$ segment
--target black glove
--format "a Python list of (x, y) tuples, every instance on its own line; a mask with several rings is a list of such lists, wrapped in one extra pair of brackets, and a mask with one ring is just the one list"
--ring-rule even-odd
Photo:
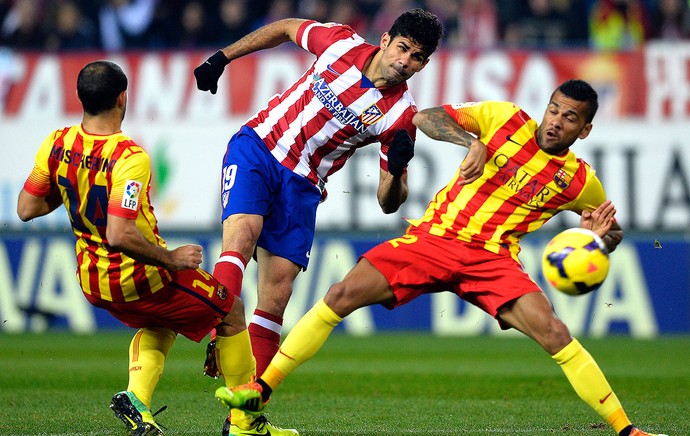
[(414, 143), (406, 130), (401, 129), (396, 131), (392, 142), (389, 147), (387, 156), (388, 158), (388, 172), (396, 177), (402, 177), (405, 168), (414, 155)]
[(230, 62), (223, 53), (219, 50), (202, 64), (194, 69), (194, 75), (196, 79), (198, 89), (202, 91), (209, 91), (213, 94), (217, 93), (218, 84), (218, 80), (222, 74), (226, 65)]

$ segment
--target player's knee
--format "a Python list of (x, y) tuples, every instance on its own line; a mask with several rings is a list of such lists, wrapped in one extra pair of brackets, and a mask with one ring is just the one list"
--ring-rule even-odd
[(283, 317), (284, 313), (292, 295), (292, 286), (280, 290), (276, 288), (272, 288), (270, 289), (266, 288), (259, 291), (256, 309), (272, 314), (279, 317)]
[(358, 308), (354, 296), (353, 290), (348, 286), (346, 282), (340, 282), (331, 286), (331, 287), (324, 298), (325, 303), (334, 311), (341, 316), (351, 313), (354, 310)]
[(550, 354), (554, 354), (572, 341), (572, 337), (567, 326), (557, 318), (554, 317), (548, 321), (542, 333), (540, 342), (544, 349), (548, 351)]
[(328, 303), (336, 303), (340, 301), (346, 297), (346, 292), (347, 290), (345, 285), (341, 281), (331, 286), (328, 291), (324, 299)]
[(243, 330), (246, 328), (246, 323), (244, 313), (245, 312), (243, 302), (239, 297), (235, 296), (232, 308), (216, 328), (221, 336), (226, 336), (226, 334), (221, 334), (220, 332), (222, 331), (229, 334), (233, 334)]

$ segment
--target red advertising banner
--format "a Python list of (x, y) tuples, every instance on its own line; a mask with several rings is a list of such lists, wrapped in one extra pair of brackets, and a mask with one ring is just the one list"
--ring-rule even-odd
[[(130, 80), (129, 99), (135, 115), (156, 118), (237, 117), (244, 118), (262, 107), (271, 96), (284, 90), (306, 70), (314, 58), (303, 50), (279, 48), (247, 56), (232, 62), (221, 78), (218, 95), (214, 96), (197, 91), (192, 70), (210, 54), (205, 52), (144, 52), (120, 54), (109, 56), (99, 53), (54, 55), (7, 53), (0, 54), (0, 112), (3, 118), (48, 116), (53, 117), (80, 115), (80, 106), (75, 95), (77, 73), (86, 62), (107, 57), (122, 66)], [(680, 71), (672, 72), (664, 54), (651, 56), (639, 51), (606, 54), (589, 51), (452, 51), (436, 53), (425, 69), (412, 78), (410, 88), (420, 108), (452, 102), (497, 99), (514, 101), (528, 109), (532, 105), (540, 108), (558, 83), (570, 78), (580, 78), (590, 81), (600, 94), (602, 111), (607, 118), (645, 117), (649, 115), (647, 71), (659, 71), (657, 83), (665, 78), (689, 81), (687, 72)], [(672, 115), (672, 92), (665, 96), (660, 94), (657, 111), (662, 118)], [(688, 117), (690, 107), (686, 100), (681, 111), (674, 116)], [(690, 88), (685, 84), (670, 87), (676, 91)], [(688, 67), (676, 59), (674, 69)], [(655, 67), (645, 67), (646, 60)]]
[[(0, 132), (4, 154), (0, 166), (0, 225), (15, 229), (27, 228), (16, 215), (16, 198), (32, 166), (36, 147), (53, 129), (78, 123), (82, 112), (75, 91), (77, 73), (86, 62), (107, 57), (121, 65), (129, 77), (128, 107), (124, 130), (148, 150), (162, 174), (154, 192), (158, 218), (164, 227), (182, 229), (215, 228), (219, 223), (218, 176), (227, 141), (251, 114), (264, 106), (272, 96), (286, 89), (307, 70), (314, 57), (297, 48), (291, 50), (281, 47), (240, 58), (227, 66), (216, 95), (197, 90), (192, 70), (209, 56), (209, 52), (143, 52), (112, 55), (93, 53), (62, 55), (26, 54), (0, 50)], [(690, 163), (688, 125), (690, 118), (690, 43), (648, 45), (639, 51), (608, 53), (585, 51), (448, 51), (435, 53), (425, 68), (410, 80), (410, 90), (419, 108), (478, 100), (506, 100), (515, 102), (536, 120), (540, 120), (552, 91), (565, 79), (577, 77), (590, 81), (600, 95), (600, 105), (591, 135), (575, 148), (577, 155), (593, 165), (606, 187), (607, 195), (617, 206), (619, 223), (627, 230), (658, 232), (686, 232), (690, 222)], [(376, 197), (378, 158), (374, 148), (357, 153), (346, 167), (328, 180), (329, 200), (319, 211), (317, 223), (318, 230), (392, 230), (404, 225), (403, 217), (419, 217), (436, 190), (447, 182), (464, 155), (464, 149), (418, 136), (410, 173), (411, 195), (397, 214), (381, 215)], [(61, 228), (67, 217), (54, 213), (31, 224), (37, 228)], [(578, 217), (558, 216), (560, 226), (577, 226)]]

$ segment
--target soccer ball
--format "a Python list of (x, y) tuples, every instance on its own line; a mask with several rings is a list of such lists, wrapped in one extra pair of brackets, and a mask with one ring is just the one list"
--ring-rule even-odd
[(554, 236), (546, 246), (542, 259), (542, 269), (544, 277), (555, 289), (570, 295), (582, 295), (596, 290), (603, 282), (608, 274), (609, 266), (608, 252), (601, 238), (590, 230), (581, 228), (570, 228)]

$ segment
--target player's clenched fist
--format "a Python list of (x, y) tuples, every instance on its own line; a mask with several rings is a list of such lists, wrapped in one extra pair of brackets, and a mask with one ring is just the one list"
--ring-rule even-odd
[(196, 80), (198, 89), (204, 91), (209, 91), (213, 94), (217, 93), (218, 84), (218, 80), (222, 74), (226, 65), (230, 62), (226, 57), (221, 50), (219, 50), (202, 64), (195, 68), (194, 73)]
[(176, 270), (193, 269), (199, 268), (202, 261), (202, 247), (195, 244), (188, 244), (175, 249), (171, 251), (172, 259), (170, 269)]
[(470, 184), (476, 180), (483, 174), (487, 157), (487, 146), (480, 141), (475, 139), (469, 146), (469, 150), (463, 162), (460, 167), (460, 180), (458, 181), (458, 185)]
[(414, 155), (414, 143), (409, 134), (405, 129), (396, 130), (392, 143), (390, 144), (387, 156), (388, 158), (388, 172), (396, 177), (401, 177), (405, 168)]

